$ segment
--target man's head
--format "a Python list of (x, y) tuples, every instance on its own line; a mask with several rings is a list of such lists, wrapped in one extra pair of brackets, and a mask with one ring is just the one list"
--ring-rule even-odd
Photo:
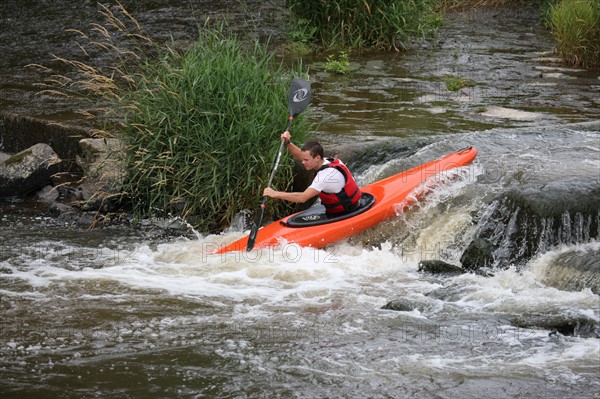
[(306, 170), (317, 170), (322, 166), (324, 157), (324, 152), (322, 146), (316, 141), (307, 141), (301, 148), (301, 152), (302, 164)]

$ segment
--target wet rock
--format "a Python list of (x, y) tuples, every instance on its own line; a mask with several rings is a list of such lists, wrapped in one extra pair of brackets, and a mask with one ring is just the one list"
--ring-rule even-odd
[(58, 194), (58, 198), (61, 202), (66, 203), (75, 203), (83, 201), (83, 197), (82, 188), (78, 186), (73, 186), (63, 185), (56, 188)]
[(400, 297), (399, 299), (395, 299), (389, 302), (380, 309), (386, 310), (401, 311), (409, 311), (418, 310), (422, 312), (428, 309), (428, 305), (418, 301), (405, 299)]
[(50, 204), (52, 203), (58, 198), (59, 194), (57, 190), (51, 185), (46, 186), (36, 193), (36, 198), (41, 201), (41, 202)]
[(429, 292), (426, 295), (427, 297), (448, 302), (454, 302), (459, 301), (464, 298), (465, 292), (464, 294), (463, 288), (456, 286), (452, 286), (450, 287), (442, 287)]
[(72, 206), (58, 202), (55, 202), (51, 204), (46, 213), (48, 216), (57, 217), (61, 217), (65, 218), (64, 214), (65, 215), (75, 215), (76, 211)]
[(529, 188), (502, 193), (484, 209), (477, 223), (478, 227), (474, 239), (468, 246), (461, 258), (463, 268), (473, 270), (483, 267), (507, 267), (511, 265), (521, 266), (538, 254), (561, 245), (569, 245), (587, 243), (598, 239), (600, 232), (600, 209), (597, 199), (600, 195), (600, 188), (597, 183), (586, 184), (578, 182), (562, 182), (558, 185), (547, 185), (540, 188)]
[(537, 315), (515, 318), (510, 321), (512, 325), (519, 328), (538, 329), (542, 329), (549, 330), (551, 335), (558, 333), (567, 336), (573, 336), (585, 338), (600, 338), (600, 326), (597, 321), (583, 316), (545, 315)]
[(9, 114), (0, 112), (0, 142), (2, 143), (4, 151), (16, 153), (33, 146), (38, 143), (45, 143), (51, 146), (60, 158), (68, 162), (75, 159), (78, 149), (77, 143), (82, 138), (90, 136), (85, 129), (79, 127), (65, 126), (61, 124), (49, 121), (16, 114)]
[(462, 274), (466, 272), (466, 270), (462, 268), (440, 260), (423, 260), (419, 262), (418, 271), (427, 272), (433, 274), (440, 274), (455, 275)]
[(541, 278), (541, 282), (547, 285), (561, 290), (570, 291), (580, 291), (584, 289), (589, 289), (594, 293), (600, 295), (600, 250), (597, 248), (584, 249), (577, 248), (573, 248), (556, 254), (545, 260), (548, 265), (545, 270), (544, 274)]
[(83, 169), (85, 178), (81, 186), (82, 199), (81, 206), (84, 211), (95, 210), (100, 210), (104, 212), (109, 212), (119, 207), (114, 199), (118, 198), (125, 174), (123, 162), (124, 157), (122, 141), (115, 139), (84, 139), (79, 142), (80, 148), (80, 154), (77, 158), (78, 165)]
[(494, 257), (493, 253), (496, 248), (490, 242), (482, 238), (475, 238), (463, 253), (460, 260), (463, 268), (470, 271), (485, 267), (491, 267), (494, 263)]
[(54, 202), (49, 208), (46, 213), (46, 215), (56, 218), (57, 221), (65, 224), (66, 225), (76, 225), (90, 227), (101, 225), (105, 216), (94, 211), (84, 212), (77, 207), (59, 202)]
[(4, 160), (0, 165), (0, 196), (18, 196), (28, 194), (42, 188), (51, 183), (51, 176), (62, 171), (64, 168), (63, 162), (49, 145), (45, 144), (39, 143)]

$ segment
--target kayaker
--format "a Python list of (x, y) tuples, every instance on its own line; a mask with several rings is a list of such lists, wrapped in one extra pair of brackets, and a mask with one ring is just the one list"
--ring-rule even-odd
[(277, 191), (269, 187), (265, 188), (263, 194), (268, 197), (281, 199), (298, 203), (303, 203), (318, 195), (326, 209), (327, 215), (337, 215), (349, 212), (355, 209), (362, 194), (351, 173), (345, 165), (338, 159), (325, 159), (322, 146), (316, 141), (308, 141), (300, 148), (291, 142), (291, 135), (289, 131), (285, 131), (281, 137), (292, 156), (300, 162), (306, 170), (317, 171), (310, 186), (302, 192), (289, 192)]

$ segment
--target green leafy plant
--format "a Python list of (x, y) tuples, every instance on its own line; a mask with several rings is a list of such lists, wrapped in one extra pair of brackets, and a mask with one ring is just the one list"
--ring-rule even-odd
[(469, 87), (474, 86), (474, 83), (467, 80), (458, 75), (451, 75), (447, 74), (444, 78), (447, 90), (452, 91), (457, 91), (465, 87)]
[(288, 25), (287, 40), (285, 47), (288, 53), (301, 56), (311, 53), (313, 50), (313, 43), (316, 31), (316, 28), (309, 26), (309, 21), (304, 19), (297, 20), (291, 19), (292, 22)]
[(310, 25), (310, 21), (306, 19), (301, 18), (293, 21), (296, 22), (291, 25), (290, 29), (287, 34), (288, 41), (295, 42), (306, 44), (314, 40), (317, 29), (316, 27)]
[(345, 74), (351, 71), (348, 53), (341, 51), (336, 59), (333, 55), (328, 56), (325, 65), (325, 70), (328, 72), (338, 74)]

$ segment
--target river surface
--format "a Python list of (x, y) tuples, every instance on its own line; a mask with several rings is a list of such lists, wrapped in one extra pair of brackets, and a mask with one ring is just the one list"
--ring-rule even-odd
[[(0, 395), (4, 398), (105, 398), (209, 397), (474, 398), (517, 397), (548, 398), (597, 398), (600, 387), (600, 342), (597, 338), (562, 334), (545, 328), (523, 327), (514, 320), (580, 318), (600, 322), (600, 297), (589, 285), (574, 289), (557, 284), (556, 266), (569, 261), (597, 265), (600, 249), (592, 224), (562, 224), (574, 227), (560, 245), (548, 247), (520, 265), (496, 264), (491, 277), (472, 274), (435, 276), (418, 271), (419, 260), (441, 259), (455, 264), (501, 193), (513, 191), (540, 196), (555, 207), (594, 194), (600, 186), (600, 81), (596, 73), (565, 68), (552, 59), (552, 39), (533, 15), (495, 9), (454, 15), (442, 30), (436, 46), (401, 54), (367, 53), (351, 57), (355, 71), (342, 77), (325, 73), (320, 57), (308, 59), (314, 91), (311, 118), (319, 124), (314, 134), (332, 149), (352, 141), (354, 158), (346, 160), (364, 185), (469, 145), (480, 151), (474, 164), (438, 178), (430, 194), (406, 212), (372, 230), (322, 250), (299, 248), (290, 243), (272, 250), (211, 256), (209, 250), (247, 234), (235, 225), (220, 236), (191, 232), (177, 236), (122, 225), (93, 230), (61, 223), (26, 202), (0, 202)], [(57, 2), (9, 1), (0, 15), (2, 23), (1, 109), (60, 121), (78, 121), (68, 102), (56, 104), (35, 94), (36, 74), (22, 65), (46, 61), (48, 52), (70, 52), (64, 29), (89, 24), (97, 13), (95, 2)], [(210, 2), (125, 2), (151, 30), (181, 37), (192, 34), (193, 14)], [(458, 92), (448, 92), (442, 79), (449, 74), (471, 80), (477, 84)], [(400, 299), (419, 305), (409, 312), (380, 309), (388, 302)], [(506, 241), (506, 249), (520, 244)]]

